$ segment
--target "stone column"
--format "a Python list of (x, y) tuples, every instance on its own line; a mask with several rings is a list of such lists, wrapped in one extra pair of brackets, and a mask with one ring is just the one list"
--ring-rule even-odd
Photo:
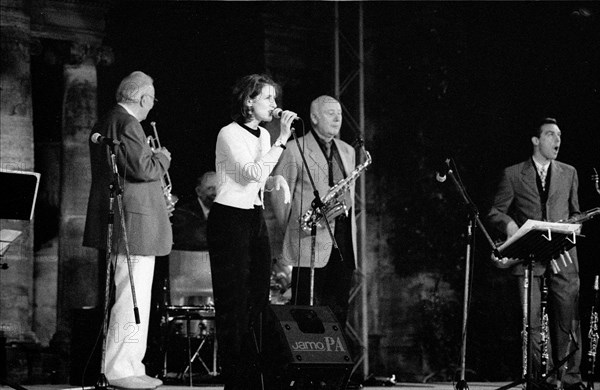
[[(30, 65), (30, 42), (29, 19), (15, 1), (15, 7), (2, 6), (0, 20), (1, 31), (0, 100), (0, 165), (2, 169), (26, 171), (32, 171), (34, 162), (32, 107)], [(17, 230), (23, 233), (10, 247), (3, 258), (3, 263), (7, 263), (9, 268), (0, 271), (0, 336), (4, 336), (9, 341), (36, 341), (32, 329), (33, 285), (33, 222), (1, 219), (0, 228)]]
[(97, 119), (97, 78), (95, 57), (91, 52), (97, 53), (86, 45), (74, 43), (72, 47), (72, 57), (79, 61), (75, 64), (64, 65), (64, 88), (61, 174), (62, 178), (59, 238), (59, 244), (57, 329), (59, 333), (70, 334), (72, 309), (95, 305), (97, 298), (97, 251), (82, 247), (82, 242), (91, 177), (88, 140), (90, 132)]

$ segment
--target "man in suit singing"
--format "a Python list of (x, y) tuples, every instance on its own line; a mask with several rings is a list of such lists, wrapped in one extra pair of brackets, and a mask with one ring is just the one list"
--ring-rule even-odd
[[(289, 185), (292, 196), (291, 203), (274, 202), (274, 211), (279, 229), (284, 233), (283, 251), (276, 266), (285, 273), (292, 273), (292, 304), (309, 305), (310, 288), (311, 235), (300, 227), (299, 218), (309, 209), (314, 198), (313, 189), (295, 141), (290, 141), (275, 169), (274, 175), (282, 175)], [(342, 327), (346, 324), (349, 294), (352, 284), (352, 278), (356, 263), (356, 224), (354, 210), (354, 186), (346, 194), (346, 204), (349, 210), (347, 217), (343, 214), (328, 221), (340, 251), (334, 248), (332, 240), (324, 222), (317, 228), (315, 251), (314, 304), (330, 307)], [(311, 103), (310, 114), (312, 130), (299, 140), (319, 194), (322, 199), (334, 184), (348, 176), (355, 169), (355, 150), (348, 144), (336, 138), (342, 125), (342, 111), (340, 103), (331, 96), (320, 96)]]
[[(114, 147), (122, 194), (124, 216), (119, 215), (116, 199), (114, 203), (115, 219), (112, 246), (114, 273), (115, 297), (111, 311), (107, 339), (104, 372), (111, 386), (122, 389), (152, 389), (162, 384), (161, 380), (147, 376), (142, 361), (146, 351), (151, 294), (155, 257), (169, 254), (172, 246), (172, 234), (167, 207), (161, 184), (161, 180), (169, 168), (171, 156), (166, 148), (151, 150), (140, 122), (146, 119), (155, 102), (155, 91), (152, 78), (141, 72), (137, 71), (122, 79), (116, 93), (117, 104), (93, 127), (92, 132), (121, 142)], [(110, 156), (106, 146), (93, 144), (90, 140), (90, 150), (92, 181), (89, 198), (83, 245), (105, 251), (106, 247), (110, 190), (109, 186), (113, 178)], [(131, 269), (141, 323), (136, 325), (123, 232), (121, 228), (121, 217), (124, 217), (131, 262)]]
[[(489, 222), (508, 238), (515, 234), (521, 225), (529, 219), (555, 222), (567, 219), (579, 213), (578, 190), (578, 178), (576, 168), (556, 160), (561, 144), (561, 132), (554, 118), (545, 118), (533, 128), (531, 139), (533, 150), (532, 156), (523, 162), (506, 168), (499, 183), (488, 218)], [(579, 280), (576, 250), (572, 248), (569, 253), (573, 263), (554, 274), (548, 264), (535, 262), (534, 267), (534, 276), (531, 287), (533, 296), (530, 311), (532, 326), (533, 357), (532, 372), (534, 380), (541, 378), (541, 290), (542, 278), (545, 278), (548, 289), (549, 332), (552, 355), (549, 360), (549, 367), (556, 365), (574, 351), (574, 353), (558, 371), (556, 378), (549, 378), (546, 384), (552, 386), (555, 381), (566, 390), (578, 390), (586, 388), (581, 381), (580, 365), (582, 344), (578, 312)], [(525, 265), (514, 265), (513, 274), (519, 276), (519, 286), (523, 286)], [(521, 302), (526, 299), (521, 288)]]

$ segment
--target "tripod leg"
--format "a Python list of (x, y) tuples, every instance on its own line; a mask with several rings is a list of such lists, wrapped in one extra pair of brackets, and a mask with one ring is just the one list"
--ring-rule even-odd
[(206, 337), (203, 339), (198, 347), (195, 352), (194, 355), (189, 358), (189, 363), (185, 370), (184, 371), (183, 375), (185, 376), (185, 375), (191, 368), (192, 363), (198, 358), (199, 362), (201, 363), (208, 373), (210, 373), (210, 371), (203, 360), (199, 355), (201, 350), (205, 343), (206, 339)]

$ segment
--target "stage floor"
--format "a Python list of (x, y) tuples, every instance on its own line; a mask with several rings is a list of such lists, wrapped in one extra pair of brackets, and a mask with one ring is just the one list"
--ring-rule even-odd
[[(453, 390), (455, 386), (451, 383), (396, 383), (395, 385), (385, 386), (364, 386), (363, 389), (388, 389), (391, 387), (401, 388), (404, 390)], [(66, 385), (29, 385), (24, 387), (26, 390), (80, 390), (83, 388)], [(473, 383), (467, 383), (469, 390), (493, 390), (508, 384), (501, 382), (496, 383), (492, 382), (475, 382)], [(201, 390), (223, 390), (223, 385), (199, 385), (192, 386)], [(182, 390), (189, 389), (189, 386), (174, 385), (164, 385), (158, 388), (160, 390)], [(0, 390), (8, 390), (12, 388), (6, 386), (0, 386)], [(594, 390), (600, 390), (600, 384), (594, 384)], [(93, 387), (85, 387), (84, 390), (93, 390)], [(513, 388), (521, 388), (520, 385)]]

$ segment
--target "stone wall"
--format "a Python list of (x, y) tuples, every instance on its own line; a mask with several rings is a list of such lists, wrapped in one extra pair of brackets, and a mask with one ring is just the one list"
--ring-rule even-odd
[[(42, 130), (34, 131), (35, 107), (46, 114), (64, 118), (60, 139), (47, 142), (52, 147), (38, 153), (48, 165), (43, 166), (45, 185), (41, 187), (41, 198), (48, 204), (55, 204), (60, 209), (59, 228), (55, 237), (45, 237), (42, 244), (34, 254), (34, 235), (35, 213), (32, 221), (1, 220), (1, 228), (18, 230), (22, 233), (3, 259), (9, 268), (0, 272), (0, 336), (8, 342), (9, 378), (19, 383), (39, 374), (40, 367), (29, 359), (28, 345), (48, 346), (58, 330), (67, 334), (67, 343), (58, 344), (63, 350), (67, 349), (71, 310), (96, 303), (96, 282), (90, 283), (90, 276), (96, 275), (96, 254), (80, 248), (89, 182), (88, 133), (96, 118), (96, 65), (108, 58), (100, 48), (106, 5), (100, 2), (42, 1), (27, 2), (2, 0), (1, 5), (1, 26), (2, 62), (0, 78), (1, 95), (0, 116), (0, 166), (8, 170), (32, 171), (36, 169), (34, 135), (47, 136)], [(58, 75), (65, 86), (61, 105), (63, 112), (48, 113), (44, 105), (50, 97), (39, 93), (37, 102), (33, 102), (31, 57), (44, 54), (44, 43), (50, 40), (61, 43), (70, 52), (59, 59), (59, 66), (64, 65), (64, 74)], [(57, 57), (45, 57), (43, 61), (57, 62)]]
[[(34, 161), (31, 90), (30, 73), (30, 51), (29, 18), (17, 8), (3, 7), (1, 19), (1, 48), (2, 52), (0, 82), (1, 93), (0, 116), (0, 167), (6, 170), (33, 171)], [(33, 297), (33, 222), (27, 221), (1, 219), (1, 229), (9, 229), (21, 231), (22, 235), (13, 243), (3, 260), (10, 268), (0, 271), (0, 315), (1, 331), (8, 340), (35, 341), (35, 336), (32, 331)]]

